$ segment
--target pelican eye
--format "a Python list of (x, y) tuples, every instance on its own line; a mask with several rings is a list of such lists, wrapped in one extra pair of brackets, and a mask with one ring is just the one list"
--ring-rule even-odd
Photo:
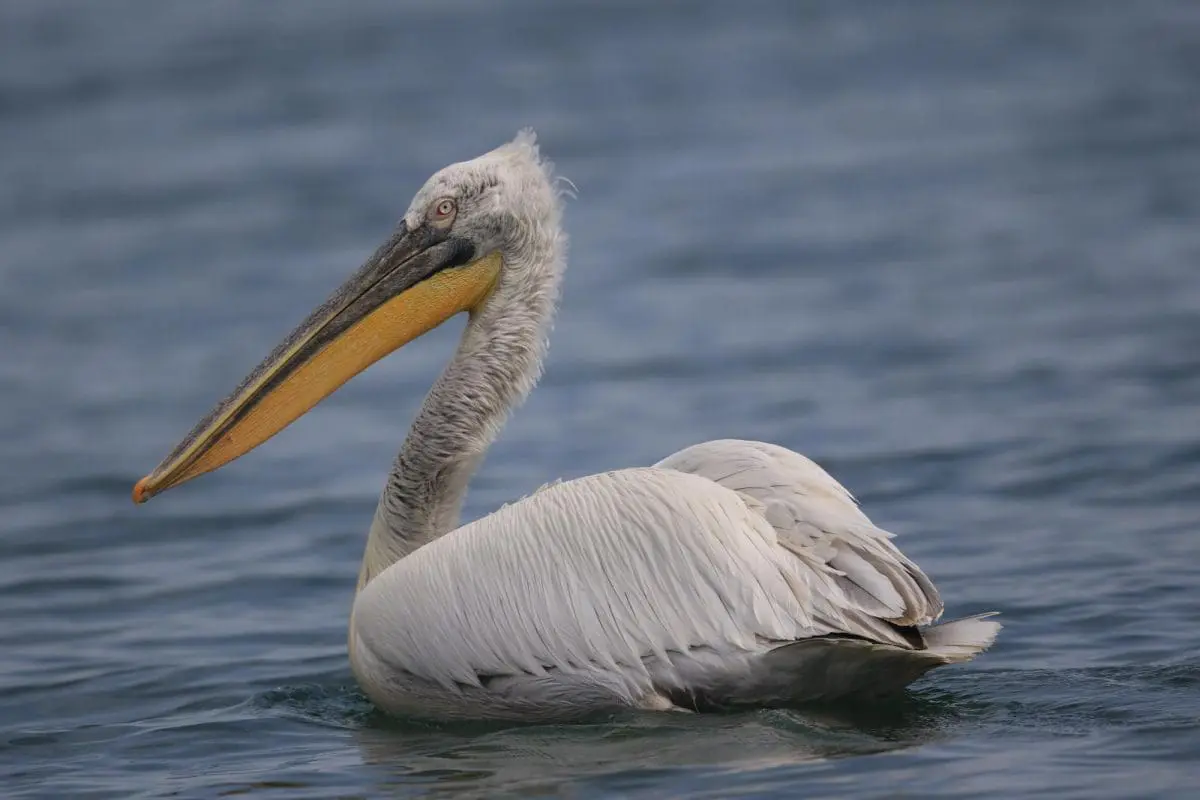
[(444, 198), (436, 203), (432, 209), (431, 218), (436, 221), (444, 222), (450, 219), (456, 214), (457, 208), (455, 201), (449, 198)]

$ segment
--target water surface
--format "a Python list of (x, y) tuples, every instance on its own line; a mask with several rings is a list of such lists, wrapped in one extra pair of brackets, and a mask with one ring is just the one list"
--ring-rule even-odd
[[(1179, 797), (1195, 784), (1200, 744), (1200, 81), (1200, 7), (1188, 2), (686, 4), (421, 2), (157, 3), (44, 0), (0, 8), (0, 788), (6, 797), (731, 796)], [(475, 482), (465, 515), (472, 519), (555, 478), (650, 462), (694, 441), (729, 436), (772, 440), (809, 454), (834, 473), (940, 584), (952, 616), (999, 608), (1007, 626), (994, 650), (967, 667), (935, 672), (888, 706), (689, 717), (638, 715), (570, 727), (434, 726), (382, 719), (354, 687), (344, 654), (345, 624), (366, 529), (386, 470), (418, 402), (456, 341), (457, 322), (379, 365), (251, 457), (136, 509), (128, 490), (190, 426), (382, 240), (429, 172), (497, 145), (528, 124), (579, 191), (568, 212), (572, 260), (544, 383), (503, 434)]]

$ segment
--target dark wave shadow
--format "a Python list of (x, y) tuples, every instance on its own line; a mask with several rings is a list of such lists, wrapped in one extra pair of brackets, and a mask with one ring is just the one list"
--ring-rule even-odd
[(939, 691), (967, 697), (961, 709), (973, 719), (975, 725), (1002, 732), (1037, 730), (1057, 734), (1087, 734), (1116, 727), (1125, 729), (1138, 726), (1193, 725), (1200, 714), (1200, 661), (1181, 661), (1177, 663), (1095, 667), (1076, 669), (1020, 669), (950, 674), (938, 683)]
[(796, 768), (845, 758), (898, 751), (941, 739), (957, 726), (959, 714), (953, 697), (906, 694), (881, 704), (833, 706), (712, 714), (632, 713), (568, 725), (432, 724), (373, 715), (354, 735), (365, 762), (377, 768), (385, 785), (430, 793), (476, 796), (559, 794), (569, 785), (629, 791), (654, 785), (673, 774), (695, 781), (698, 772), (749, 773)]
[(272, 714), (350, 732), (366, 764), (377, 773), (381, 786), (398, 792), (479, 797), (561, 794), (567, 787), (627, 791), (661, 785), (673, 777), (693, 783), (705, 775), (760, 772), (763, 778), (822, 768), (837, 760), (898, 752), (972, 736), (1023, 736), (1033, 729), (1058, 736), (1086, 734), (1115, 726), (1189, 724), (1200, 710), (1200, 664), (1190, 662), (1166, 665), (1053, 670), (948, 671), (905, 693), (880, 701), (746, 712), (707, 714), (629, 713), (571, 724), (443, 723), (387, 717), (341, 676), (264, 692), (254, 698), (253, 705)]
[(265, 712), (299, 721), (331, 728), (356, 729), (374, 725), (382, 715), (357, 687), (347, 682), (340, 675), (327, 681), (310, 682), (278, 687), (261, 692), (250, 699), (250, 705)]

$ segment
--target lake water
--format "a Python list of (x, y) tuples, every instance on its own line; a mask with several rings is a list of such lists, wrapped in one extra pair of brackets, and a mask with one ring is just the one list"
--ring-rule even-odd
[[(1200, 781), (1200, 8), (1193, 2), (691, 3), (417, 2), (153, 3), (41, 0), (0, 6), (0, 796), (17, 798), (252, 797), (1182, 797)], [(365, 534), (385, 472), (422, 395), (455, 344), (458, 322), (385, 361), (251, 457), (136, 509), (128, 492), (188, 428), (381, 241), (431, 171), (499, 145), (527, 124), (579, 192), (567, 211), (572, 260), (545, 380), (503, 434), (475, 482), (465, 514), (473, 519), (551, 479), (652, 462), (694, 441), (730, 436), (778, 441), (823, 463), (939, 582), (952, 616), (998, 608), (1006, 626), (996, 647), (971, 665), (933, 673), (886, 706), (703, 716), (639, 715), (573, 726), (433, 726), (381, 718), (354, 686), (345, 655), (345, 627)]]

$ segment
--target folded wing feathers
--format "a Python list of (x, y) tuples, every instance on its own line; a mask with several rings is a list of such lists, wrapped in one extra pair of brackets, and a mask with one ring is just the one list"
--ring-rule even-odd
[(893, 625), (926, 624), (941, 614), (941, 600), (928, 580), (857, 507), (851, 495), (815, 464), (783, 448), (751, 442), (717, 441), (684, 450), (653, 468), (624, 470), (553, 485), (428, 544), (385, 570), (360, 591), (355, 603), (355, 640), (376, 662), (447, 686), (480, 684), (480, 676), (606, 670), (632, 700), (654, 690), (647, 662), (670, 663), (671, 651), (753, 652), (773, 643), (843, 632), (908, 647)]
[(891, 543), (892, 534), (874, 526), (857, 505), (852, 495), (814, 462), (787, 449), (767, 443), (719, 439), (690, 447), (660, 462), (661, 466), (701, 475), (750, 499), (749, 505), (763, 515), (777, 533), (779, 544), (797, 557), (805, 567), (831, 576), (841, 595), (841, 608), (828, 609), (825, 616), (833, 621), (846, 612), (880, 618), (901, 625), (925, 625), (937, 619), (943, 611), (940, 596), (925, 574)]
[(785, 641), (813, 635), (821, 630), (807, 601), (815, 579), (799, 569), (783, 569), (774, 529), (735, 495), (701, 478), (653, 468), (591, 476), (547, 489), (426, 545), (385, 570), (358, 593), (354, 612), (356, 641), (377, 662), (445, 685), (478, 683), (477, 675), (505, 675), (517, 669), (533, 674), (546, 669), (615, 671), (624, 676), (631, 698), (651, 689), (646, 659), (668, 664), (672, 653), (701, 647), (730, 652), (760, 650), (764, 641)]

